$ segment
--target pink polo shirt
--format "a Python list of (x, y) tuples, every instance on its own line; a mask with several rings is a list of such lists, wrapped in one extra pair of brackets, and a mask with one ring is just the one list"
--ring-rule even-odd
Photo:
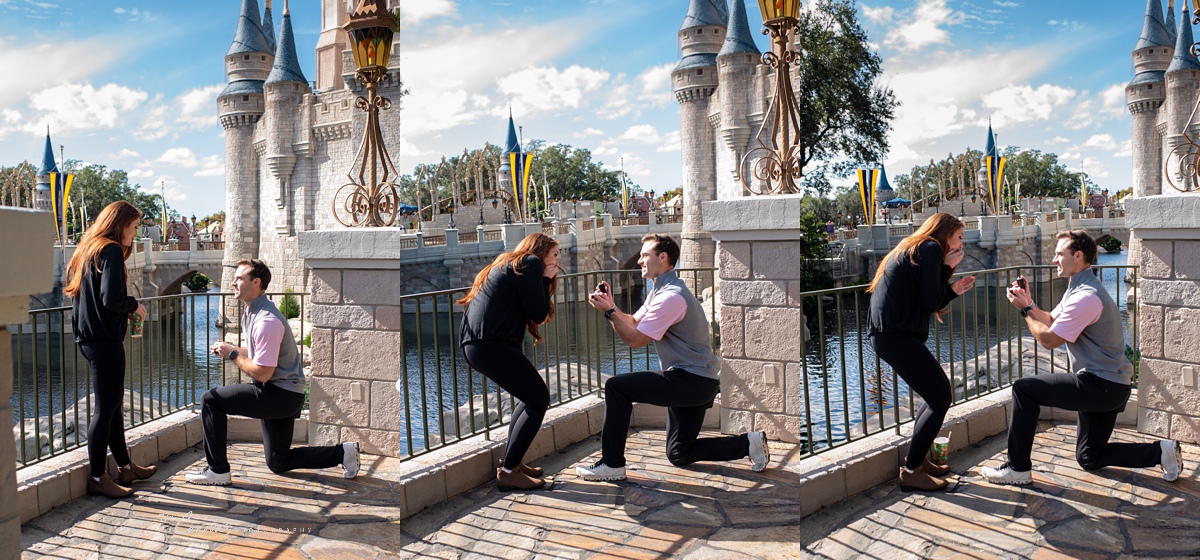
[(687, 310), (687, 301), (677, 293), (665, 293), (657, 295), (650, 300), (645, 302), (633, 316), (638, 322), (636, 329), (656, 341), (661, 340), (666, 331), (673, 325), (683, 319)]
[(1050, 331), (1069, 342), (1074, 343), (1082, 331), (1088, 326), (1096, 322), (1100, 317), (1103, 310), (1103, 303), (1097, 295), (1080, 290), (1063, 299), (1051, 313), (1053, 320)]
[(258, 319), (249, 325), (250, 335), (254, 341), (255, 354), (250, 357), (254, 364), (266, 367), (278, 367), (279, 355), (284, 333), (284, 324), (276, 317), (267, 313), (258, 314)]

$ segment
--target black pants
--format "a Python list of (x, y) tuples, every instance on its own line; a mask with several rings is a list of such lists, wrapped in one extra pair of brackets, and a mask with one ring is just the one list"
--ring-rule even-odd
[(77, 343), (89, 367), (95, 400), (93, 414), (88, 427), (88, 452), (91, 475), (97, 478), (107, 471), (106, 455), (110, 448), (118, 467), (131, 464), (125, 440), (123, 419), (124, 383), (126, 359), (125, 350), (122, 341), (90, 341)]
[(1078, 412), (1076, 459), (1082, 468), (1089, 470), (1110, 466), (1133, 468), (1153, 467), (1161, 463), (1161, 446), (1157, 443), (1107, 443), (1114, 429), (1117, 416), (1127, 402), (1131, 391), (1130, 386), (1108, 381), (1091, 374), (1060, 373), (1034, 376), (1015, 381), (1012, 389), (1014, 405), (1008, 440), (1009, 462), (1014, 470), (1027, 471), (1032, 468), (1030, 457), (1041, 405)]
[(877, 355), (895, 371), (924, 402), (917, 411), (913, 434), (905, 464), (910, 470), (914, 470), (921, 465), (941, 428), (952, 401), (952, 393), (948, 379), (940, 364), (923, 342), (911, 334), (899, 333), (876, 333), (869, 336), (872, 346)]
[(293, 392), (268, 383), (253, 382), (213, 388), (201, 397), (204, 444), (207, 462), (212, 472), (225, 473), (230, 471), (226, 450), (227, 436), (227, 416), (232, 415), (261, 419), (264, 449), (268, 467), (276, 474), (296, 469), (317, 469), (337, 466), (343, 462), (343, 445), (291, 448), (295, 419), (299, 417), (304, 401), (303, 393)]
[(520, 349), (502, 341), (494, 340), (482, 340), (465, 343), (463, 347), (464, 354), (469, 365), (494, 382), (519, 401), (513, 408), (508, 434), (508, 440), (503, 464), (506, 469), (515, 469), (522, 461), (538, 432), (550, 403), (548, 388), (536, 369)]
[(683, 370), (674, 369), (665, 371), (645, 371), (618, 375), (609, 379), (605, 384), (606, 407), (602, 435), (602, 459), (604, 464), (611, 467), (622, 467), (626, 464), (624, 452), (634, 402), (668, 407), (667, 444), (667, 457), (673, 465), (682, 466), (701, 461), (725, 461), (743, 458), (749, 454), (749, 438), (745, 435), (704, 438), (698, 438), (706, 410), (712, 407), (715, 396), (720, 392), (720, 384), (718, 380), (696, 375)]

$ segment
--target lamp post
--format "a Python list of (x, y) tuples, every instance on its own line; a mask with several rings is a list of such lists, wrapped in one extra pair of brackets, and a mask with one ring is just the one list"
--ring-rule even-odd
[[(775, 93), (766, 114), (774, 115), (770, 122), (771, 132), (769, 136), (762, 134), (768, 124), (765, 120), (759, 132), (755, 136), (758, 146), (748, 151), (740, 162), (739, 171), (753, 162), (751, 173), (740, 173), (743, 186), (752, 194), (788, 194), (801, 192), (797, 183), (801, 176), (802, 167), (799, 157), (799, 109), (791, 83), (790, 67), (799, 57), (792, 40), (796, 29), (801, 0), (758, 0), (763, 19), (764, 33), (770, 35), (773, 44), (771, 52), (764, 53), (763, 60), (775, 70)], [(756, 181), (754, 186), (747, 176), (751, 174)], [(760, 181), (765, 186), (760, 190), (757, 185)]]
[(343, 27), (347, 33), (356, 68), (355, 77), (366, 89), (366, 95), (357, 97), (354, 106), (367, 113), (365, 132), (359, 152), (361, 160), (357, 156), (347, 177), (349, 181), (336, 192), (332, 205), (333, 216), (342, 226), (369, 227), (392, 226), (400, 210), (399, 196), (392, 179), (398, 175), (385, 146), (379, 121), (379, 111), (389, 109), (391, 105), (390, 99), (377, 95), (380, 84), (389, 81), (388, 66), (394, 33), (398, 26), (397, 20), (387, 8), (387, 0), (360, 0)]
[(484, 221), (483, 206), (481, 203), (479, 206), (479, 214), (480, 212), (479, 221), (479, 225), (484, 225)]
[(838, 221), (838, 228), (842, 227), (842, 222), (843, 214), (841, 210), (837, 210), (836, 216)]
[(573, 205), (574, 207), (573, 214), (573, 218), (578, 218), (578, 202), (579, 198), (577, 194), (572, 196)]
[(450, 215), (450, 220), (449, 225), (450, 229), (456, 229), (454, 218), (454, 211), (455, 207), (453, 201), (448, 204), (447, 210)]

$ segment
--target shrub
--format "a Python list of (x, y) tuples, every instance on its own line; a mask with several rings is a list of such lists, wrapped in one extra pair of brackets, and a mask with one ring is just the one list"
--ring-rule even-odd
[(194, 292), (199, 292), (206, 291), (208, 286), (212, 281), (212, 279), (204, 274), (197, 272), (185, 281), (184, 284), (188, 289)]
[(286, 289), (279, 309), (286, 319), (294, 319), (300, 317), (300, 306), (299, 299), (294, 295), (295, 293), (293, 289), (289, 287)]
[(1115, 237), (1110, 237), (1105, 238), (1100, 244), (1100, 247), (1109, 252), (1115, 252), (1119, 250), (1122, 246), (1122, 242)]

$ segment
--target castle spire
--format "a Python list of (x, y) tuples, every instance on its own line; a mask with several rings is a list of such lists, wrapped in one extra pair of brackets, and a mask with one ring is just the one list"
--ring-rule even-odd
[(1134, 50), (1158, 46), (1174, 46), (1163, 20), (1161, 0), (1147, 0), (1147, 7), (1142, 31), (1138, 42)]
[[(1168, 0), (1168, 8), (1165, 14), (1165, 24), (1164, 26), (1173, 45), (1177, 38), (1175, 16), (1174, 9), (1174, 0)], [(1186, 0), (1185, 1), (1185, 8), (1186, 6)]]
[(47, 130), (43, 158), (42, 167), (38, 174), (41, 175), (46, 175), (53, 172), (57, 173), (58, 169), (55, 161), (53, 147), (50, 136), (49, 125), (47, 125)]
[(728, 20), (727, 33), (723, 44), (719, 52), (718, 57), (728, 54), (739, 53), (761, 54), (750, 33), (744, 0), (733, 0)]
[(271, 52), (275, 52), (277, 48), (271, 8), (272, 0), (265, 0), (265, 8), (261, 26), (264, 37)]
[(1185, 3), (1179, 25), (1173, 59), (1165, 72), (1169, 73), (1179, 70), (1200, 70), (1200, 62), (1190, 49), (1193, 43), (1193, 32), (1190, 17), (1186, 3)]
[(226, 56), (237, 54), (254, 52), (273, 53), (262, 30), (262, 24), (260, 19), (257, 0), (243, 0), (235, 37)]
[(295, 81), (307, 84), (307, 81), (300, 68), (296, 51), (290, 13), (285, 6), (280, 31), (278, 46), (271, 71), (265, 82)]
[[(685, 30), (705, 26), (719, 26), (724, 27), (729, 17), (728, 10), (724, 0), (690, 0), (688, 11), (680, 30)], [(734, 0), (739, 2), (744, 0)]]
[(505, 154), (512, 153), (521, 153), (521, 146), (520, 146), (514, 120), (511, 111), (511, 106), (510, 111), (505, 151), (504, 151)]

